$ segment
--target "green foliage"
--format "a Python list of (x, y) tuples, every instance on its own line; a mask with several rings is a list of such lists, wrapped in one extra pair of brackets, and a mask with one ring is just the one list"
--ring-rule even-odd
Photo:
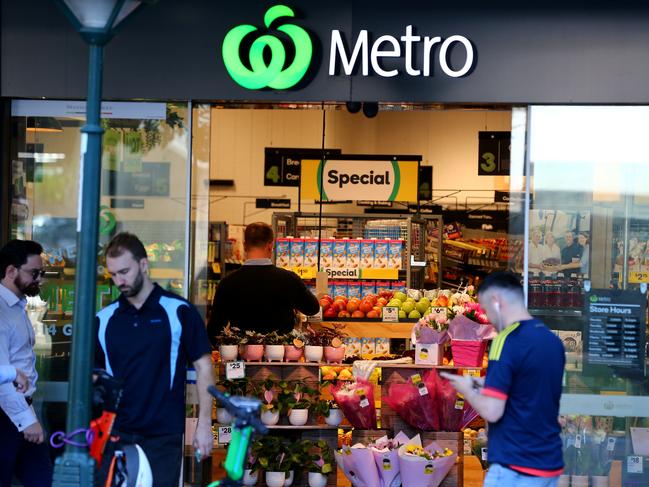
[(293, 468), (293, 463), (290, 459), (291, 454), (287, 443), (283, 438), (275, 436), (263, 436), (254, 441), (251, 448), (252, 454), (256, 459), (256, 463), (253, 467), (253, 470), (262, 468), (267, 471), (287, 472)]
[(223, 329), (220, 333), (215, 336), (215, 341), (221, 345), (237, 345), (242, 342), (243, 333), (239, 328), (235, 327), (231, 327), (229, 322)]

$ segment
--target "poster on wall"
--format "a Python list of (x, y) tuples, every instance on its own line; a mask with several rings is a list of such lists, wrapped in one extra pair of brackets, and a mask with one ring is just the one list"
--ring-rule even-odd
[(478, 160), (478, 175), (483, 176), (501, 176), (510, 174), (511, 131), (479, 131), (479, 137)]
[(391, 201), (418, 202), (419, 166), (421, 158), (417, 157), (408, 160), (398, 156), (385, 158), (375, 155), (341, 155), (339, 159), (329, 159), (325, 160), (309, 159), (302, 160), (300, 184), (300, 199), (319, 199), (322, 194), (322, 201), (357, 200)]

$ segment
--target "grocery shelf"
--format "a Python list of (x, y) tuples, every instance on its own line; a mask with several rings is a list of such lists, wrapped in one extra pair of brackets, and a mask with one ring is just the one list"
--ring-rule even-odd
[[(319, 425), (317, 424), (313, 425), (295, 426), (290, 424), (288, 425), (266, 425), (269, 430), (327, 430), (348, 429), (352, 429), (352, 425), (348, 425), (330, 426), (325, 424)], [(220, 424), (213, 420), (212, 425), (215, 426), (233, 426), (230, 424)]]
[[(382, 360), (368, 360), (377, 364), (377, 367), (401, 369), (411, 369), (415, 368), (420, 369), (437, 369), (456, 370), (460, 369), (465, 370), (482, 370), (482, 367), (473, 367), (449, 365), (436, 365), (407, 363), (392, 363)], [(288, 366), (293, 367), (297, 366), (316, 367), (332, 366), (335, 367), (352, 367), (354, 364), (346, 363), (332, 363), (322, 362), (318, 363), (310, 362), (245, 362), (246, 366)], [(225, 363), (223, 362), (218, 363), (222, 365)]]

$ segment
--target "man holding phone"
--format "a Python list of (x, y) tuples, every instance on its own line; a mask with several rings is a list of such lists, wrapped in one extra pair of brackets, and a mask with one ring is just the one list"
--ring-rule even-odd
[(507, 272), (496, 272), (487, 276), (479, 290), (479, 301), (490, 321), (500, 333), (491, 344), (487, 374), (485, 380), (441, 372), (441, 376), (449, 380), (456, 389), (488, 423), (488, 459), (491, 465), (484, 483), (484, 487), (555, 487), (563, 470), (562, 445), (558, 417), (565, 357), (564, 349), (560, 339), (540, 321), (532, 317), (525, 307), (523, 289), (517, 276)]

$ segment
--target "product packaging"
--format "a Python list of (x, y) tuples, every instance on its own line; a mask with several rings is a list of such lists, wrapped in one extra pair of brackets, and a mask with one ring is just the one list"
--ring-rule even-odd
[(399, 239), (389, 240), (389, 248), (388, 246), (389, 256), (388, 267), (394, 269), (402, 269), (403, 241)]
[(371, 239), (364, 239), (361, 241), (360, 256), (360, 268), (365, 269), (372, 268), (374, 264), (375, 240)]
[(305, 248), (304, 257), (304, 267), (311, 268), (317, 268), (318, 246), (318, 240), (313, 238), (306, 238), (304, 248)]
[(277, 267), (286, 269), (290, 268), (290, 248), (291, 238), (276, 238), (276, 263)]
[(345, 357), (356, 356), (361, 356), (361, 338), (357, 337), (348, 337), (342, 340), (345, 345)]
[(376, 343), (375, 338), (362, 337), (361, 340), (361, 356), (372, 355), (376, 354)]
[(385, 355), (390, 354), (390, 342), (389, 338), (388, 338), (382, 337), (384, 338), (376, 338), (375, 341), (375, 353), (378, 355)]
[(389, 240), (385, 239), (377, 239), (375, 244), (374, 263), (372, 267), (382, 269), (388, 268), (389, 256)]
[(362, 281), (361, 290), (362, 296), (366, 296), (370, 294), (376, 295), (376, 281)]
[(344, 269), (347, 265), (347, 243), (348, 239), (335, 239), (333, 245), (333, 261), (332, 268), (337, 269)]
[(349, 281), (348, 283), (347, 296), (349, 298), (359, 298), (359, 300), (362, 296), (361, 291), (361, 282), (359, 281)]
[(405, 294), (407, 290), (406, 282), (404, 281), (392, 281), (391, 284), (391, 290), (394, 292), (398, 292), (396, 291), (402, 292)]
[(347, 260), (346, 267), (352, 269), (358, 269), (360, 265), (361, 239), (352, 239), (347, 242)]
[(385, 293), (389, 293), (391, 290), (389, 281), (377, 281), (376, 286), (376, 294), (380, 296), (382, 292)]
[(321, 270), (331, 269), (333, 264), (333, 253), (334, 239), (328, 238), (321, 240), (320, 257), (320, 264)]
[(302, 238), (292, 238), (290, 245), (290, 268), (301, 267), (304, 265), (304, 254), (305, 240)]
[(348, 290), (348, 286), (347, 281), (335, 281), (332, 286), (332, 293), (334, 297), (338, 296), (342, 296), (347, 297)]

